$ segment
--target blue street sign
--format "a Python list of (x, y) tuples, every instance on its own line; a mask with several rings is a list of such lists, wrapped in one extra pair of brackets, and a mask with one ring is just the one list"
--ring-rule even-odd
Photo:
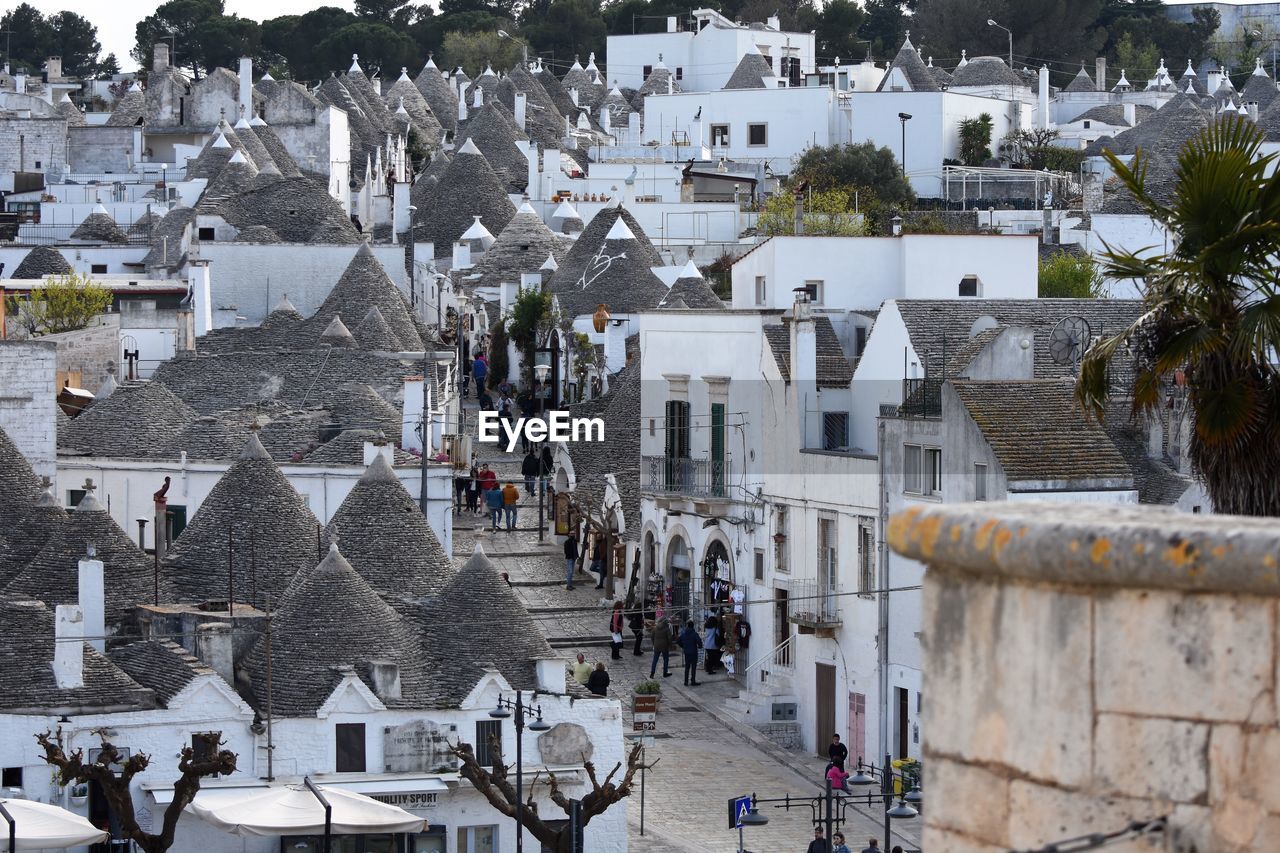
[(752, 798), (748, 796), (728, 799), (728, 805), (729, 829), (737, 829), (742, 827), (741, 820), (742, 816), (748, 812), (751, 807)]

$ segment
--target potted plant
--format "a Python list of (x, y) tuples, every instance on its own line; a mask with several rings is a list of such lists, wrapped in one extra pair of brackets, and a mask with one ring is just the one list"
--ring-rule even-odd
[(88, 795), (88, 787), (86, 783), (79, 783), (71, 786), (69, 794), (71, 804), (77, 806), (82, 806), (87, 803)]
[(639, 682), (633, 687), (633, 713), (657, 713), (662, 684), (653, 679), (647, 679)]

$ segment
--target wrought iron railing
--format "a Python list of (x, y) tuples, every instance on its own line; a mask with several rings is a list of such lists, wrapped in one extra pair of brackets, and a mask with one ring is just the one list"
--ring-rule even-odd
[(792, 581), (788, 599), (789, 619), (793, 624), (814, 628), (839, 626), (842, 621), (839, 605), (840, 597), (840, 585), (818, 580)]
[(927, 378), (903, 379), (902, 403), (899, 409), (899, 415), (903, 417), (930, 418), (941, 417), (941, 394), (943, 380)]
[(729, 460), (697, 459), (661, 456), (645, 456), (643, 460), (643, 488), (651, 492), (698, 496), (727, 497), (731, 469)]

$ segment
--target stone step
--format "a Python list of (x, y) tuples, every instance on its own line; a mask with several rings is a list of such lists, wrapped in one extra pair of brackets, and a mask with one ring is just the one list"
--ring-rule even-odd
[(726, 715), (739, 722), (747, 722), (751, 709), (751, 704), (739, 698), (731, 698), (725, 699), (720, 705)]

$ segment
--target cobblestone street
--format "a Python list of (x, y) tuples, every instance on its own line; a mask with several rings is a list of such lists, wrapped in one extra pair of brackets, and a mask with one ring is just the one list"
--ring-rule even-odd
[[(729, 719), (718, 709), (723, 699), (737, 695), (738, 683), (722, 673), (710, 677), (701, 672), (699, 687), (682, 687), (677, 653), (672, 655), (672, 677), (664, 680), (656, 737), (646, 753), (647, 770), (644, 787), (644, 833), (641, 837), (641, 797), (638, 789), (628, 803), (631, 851), (697, 851), (701, 853), (727, 853), (738, 850), (738, 834), (727, 825), (727, 800), (754, 792), (762, 797), (812, 797), (821, 793), (819, 784), (826, 761), (817, 757), (781, 750), (752, 729)], [(631, 687), (648, 676), (651, 655), (647, 638), (642, 656), (633, 656), (629, 642), (620, 661), (609, 661), (608, 608), (591, 575), (579, 574), (573, 591), (565, 589), (560, 544), (549, 529), (540, 543), (536, 526), (537, 498), (522, 494), (520, 530), (490, 533), (483, 515), (454, 514), (454, 559), (466, 559), (477, 541), (508, 579), (552, 644), (569, 663), (580, 650), (590, 661), (604, 660), (611, 676), (610, 694), (623, 701), (624, 730), (631, 730)], [(807, 803), (789, 811), (765, 807), (769, 825), (745, 831), (746, 849), (757, 851), (804, 851), (812, 836), (812, 813)], [(883, 820), (870, 808), (853, 808), (843, 829), (852, 850), (861, 850), (873, 836), (883, 842)], [(494, 453), (483, 457), (505, 482), (509, 477), (518, 484), (519, 456)], [(917, 850), (921, 829), (918, 819), (908, 827), (896, 822), (891, 844)]]

